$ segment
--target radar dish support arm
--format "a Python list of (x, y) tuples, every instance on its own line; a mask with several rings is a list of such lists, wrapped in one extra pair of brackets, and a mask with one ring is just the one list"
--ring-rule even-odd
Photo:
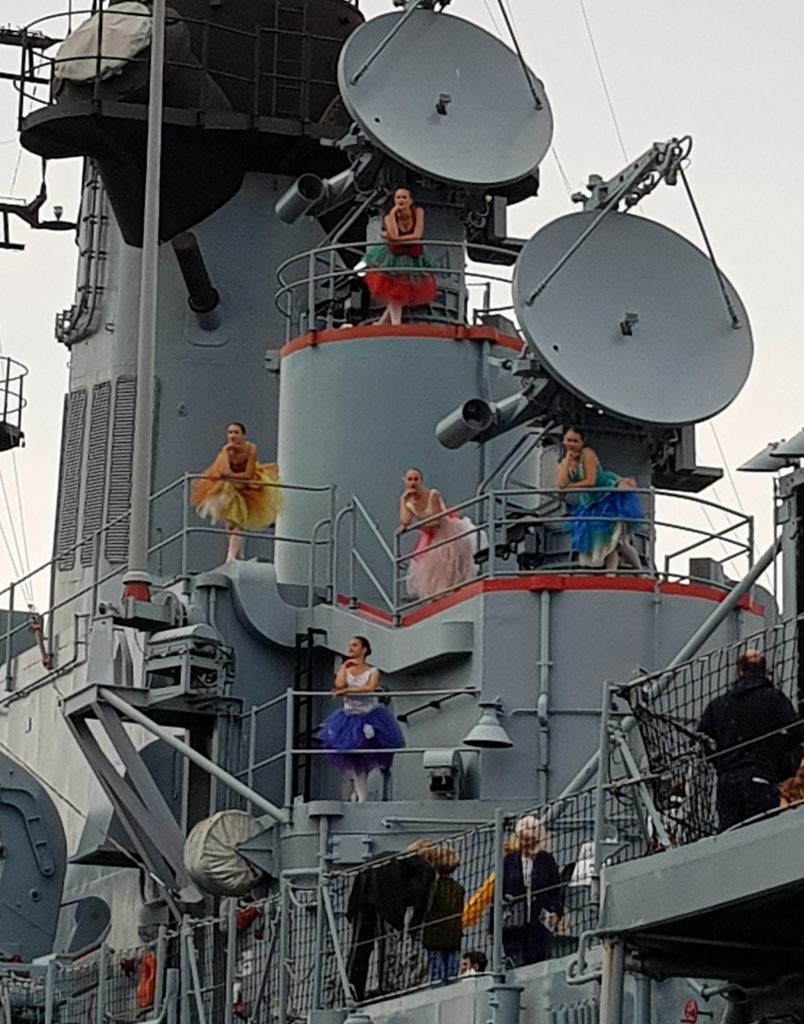
[(611, 200), (616, 204), (622, 201), (630, 208), (655, 189), (663, 179), (671, 186), (675, 185), (684, 160), (688, 159), (692, 148), (692, 140), (689, 135), (662, 142), (656, 142), (644, 153), (624, 169), (607, 181), (603, 181), (599, 175), (590, 175), (587, 185), (588, 195), (581, 192), (572, 194), (572, 201), (583, 205), (585, 211), (611, 207)]
[(349, 80), (349, 85), (356, 85), (369, 69), (376, 59), (382, 53), (413, 13), (418, 7), (428, 6), (427, 0), (410, 0), (405, 9), (388, 33), (379, 42), (374, 49), (365, 59)]
[(498, 5), (509, 33), (515, 50), (534, 101), (535, 108), (540, 111), (543, 105), (534, 86), (529, 69), (526, 62), (514, 30), (509, 14), (502, 0), (498, 0)]
[(742, 323), (726, 288), (723, 277), (715, 256), (701, 216), (694, 198), (683, 165), (679, 169), (682, 182), (705, 245), (725, 304), (731, 319), (731, 325), (734, 330), (740, 330)]
[(692, 140), (688, 135), (679, 140), (675, 138), (663, 143), (656, 143), (628, 167), (617, 175), (605, 182), (596, 175), (590, 176), (588, 184), (589, 194), (577, 193), (572, 196), (573, 201), (582, 203), (586, 211), (600, 210), (599, 214), (578, 237), (524, 301), (530, 307), (551, 281), (600, 224), (607, 214), (624, 201), (629, 208), (656, 188), (663, 178), (670, 186), (675, 184), (681, 168), (681, 161), (687, 158), (691, 150)]

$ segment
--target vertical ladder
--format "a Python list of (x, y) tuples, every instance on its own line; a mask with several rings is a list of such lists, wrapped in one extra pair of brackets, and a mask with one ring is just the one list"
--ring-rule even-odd
[[(293, 749), (311, 749), (314, 740), (316, 724), (314, 710), (315, 699), (312, 695), (316, 680), (315, 664), (316, 636), (325, 637), (325, 630), (309, 628), (306, 632), (296, 634), (295, 644), (294, 689), (304, 694), (295, 698), (293, 740)], [(313, 774), (313, 754), (299, 754), (292, 759), (292, 784), (294, 797), (300, 794), (305, 802), (310, 800)]]

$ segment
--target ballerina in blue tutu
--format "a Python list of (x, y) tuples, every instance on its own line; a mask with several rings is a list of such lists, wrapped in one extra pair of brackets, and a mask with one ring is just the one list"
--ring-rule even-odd
[(351, 801), (364, 802), (366, 798), (368, 773), (375, 768), (388, 772), (394, 756), (387, 751), (405, 746), (400, 728), (395, 717), (379, 700), (376, 694), (380, 677), (379, 671), (367, 664), (366, 659), (372, 652), (366, 637), (356, 636), (349, 641), (346, 658), (336, 674), (333, 691), (334, 696), (342, 700), (342, 706), (327, 717), (321, 728), (321, 739), (329, 761), (350, 777), (353, 789)]
[[(572, 548), (578, 553), (578, 561), (581, 566), (615, 571), (618, 567), (621, 554), (630, 567), (638, 571), (642, 570), (639, 556), (631, 541), (630, 527), (643, 516), (634, 480), (603, 469), (594, 450), (584, 445), (583, 433), (575, 426), (567, 428), (563, 438), (564, 456), (558, 465), (557, 486), (561, 489), (576, 489), (581, 491), (571, 513)], [(607, 490), (590, 491), (589, 488), (599, 488)]]

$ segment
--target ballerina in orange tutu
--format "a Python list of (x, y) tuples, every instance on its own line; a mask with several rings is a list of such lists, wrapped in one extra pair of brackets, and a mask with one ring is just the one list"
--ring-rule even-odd
[(279, 476), (276, 463), (258, 463), (256, 445), (245, 438), (246, 430), (242, 423), (235, 421), (227, 426), (227, 441), (202, 477), (194, 481), (191, 489), (190, 502), (202, 518), (208, 518), (214, 523), (224, 523), (229, 536), (226, 563), (233, 562), (239, 557), (241, 544), (240, 530), (257, 530), (273, 524), (281, 508), (282, 496), (278, 486)]

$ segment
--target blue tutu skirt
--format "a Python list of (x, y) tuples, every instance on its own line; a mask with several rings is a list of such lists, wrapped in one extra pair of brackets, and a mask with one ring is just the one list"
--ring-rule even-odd
[[(327, 759), (341, 771), (367, 774), (372, 769), (389, 770), (394, 756), (385, 750), (404, 747), (405, 743), (398, 722), (388, 708), (381, 704), (364, 714), (347, 714), (341, 707), (327, 717), (321, 727), (320, 737), (327, 754)], [(340, 752), (356, 749), (365, 752), (350, 754)]]
[(623, 528), (644, 519), (638, 495), (633, 491), (625, 489), (614, 489), (604, 495), (593, 504), (587, 506), (577, 505), (572, 509), (570, 527), (572, 535), (572, 548), (581, 555), (599, 562), (616, 546)]

